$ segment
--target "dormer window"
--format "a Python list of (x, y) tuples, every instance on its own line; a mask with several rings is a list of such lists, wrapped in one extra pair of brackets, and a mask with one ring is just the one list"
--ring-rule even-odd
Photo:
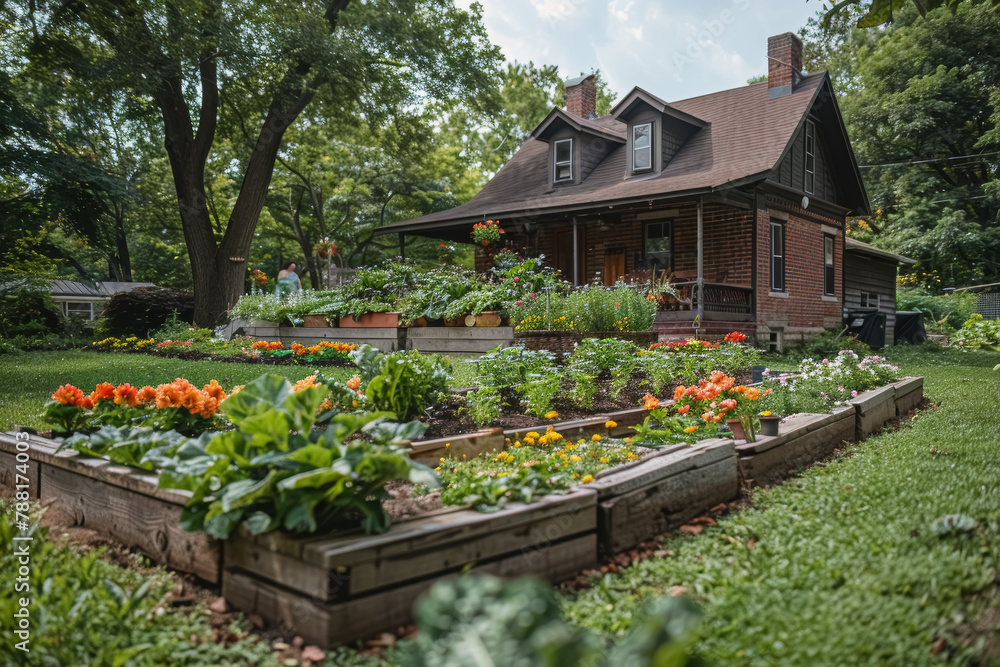
[(573, 139), (558, 140), (554, 142), (553, 182), (557, 183), (573, 181), (573, 171), (572, 167), (573, 157)]
[(633, 171), (636, 172), (652, 169), (652, 123), (635, 124), (632, 128)]

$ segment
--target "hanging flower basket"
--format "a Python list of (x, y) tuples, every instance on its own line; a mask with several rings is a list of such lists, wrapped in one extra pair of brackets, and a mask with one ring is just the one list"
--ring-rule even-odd
[(499, 221), (489, 220), (483, 223), (476, 223), (473, 227), (471, 235), (475, 243), (487, 247), (494, 243), (499, 243), (503, 234), (505, 234), (504, 229), (500, 227)]

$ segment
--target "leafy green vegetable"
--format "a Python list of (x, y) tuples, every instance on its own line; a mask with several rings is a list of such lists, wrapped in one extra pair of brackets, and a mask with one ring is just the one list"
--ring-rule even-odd
[(254, 534), (282, 528), (294, 532), (312, 532), (345, 521), (359, 521), (367, 532), (385, 532), (390, 521), (382, 506), (387, 481), (404, 478), (429, 486), (436, 486), (436, 476), (427, 467), (411, 460), (401, 443), (418, 435), (425, 427), (418, 423), (396, 424), (389, 421), (393, 413), (335, 414), (324, 432), (312, 429), (319, 408), (330, 392), (325, 386), (309, 387), (296, 392), (285, 378), (265, 374), (222, 403), (221, 409), (239, 429), (222, 433), (210, 439), (188, 440), (168, 450), (155, 449), (144, 458), (162, 471), (159, 485), (193, 492), (183, 516), (186, 529), (202, 529), (215, 537), (226, 538), (240, 525)]

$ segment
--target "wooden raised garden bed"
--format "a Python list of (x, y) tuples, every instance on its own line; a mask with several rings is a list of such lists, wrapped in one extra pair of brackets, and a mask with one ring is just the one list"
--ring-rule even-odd
[(325, 646), (351, 641), (409, 623), (413, 601), (440, 578), (461, 573), (471, 566), (477, 572), (506, 576), (536, 575), (557, 583), (597, 564), (596, 515), (596, 492), (582, 488), (565, 495), (546, 496), (529, 505), (516, 504), (490, 515), (466, 509), (447, 509), (393, 525), (386, 534), (369, 536), (356, 531), (294, 540), (279, 534), (234, 537), (227, 540), (224, 558), (223, 595), (236, 608), (292, 630), (309, 642)]
[(856, 408), (856, 431), (854, 439), (859, 441), (878, 431), (890, 420), (897, 416), (897, 411), (895, 397), (895, 385), (891, 384), (861, 393), (849, 402)]
[(922, 377), (909, 377), (896, 382), (894, 386), (894, 391), (897, 416), (904, 416), (908, 414), (910, 410), (917, 408), (923, 401), (923, 386), (924, 382)]
[(637, 462), (602, 471), (590, 486), (598, 493), (598, 536), (602, 555), (610, 556), (680, 526), (715, 506), (737, 498), (739, 491), (736, 454), (732, 439), (714, 439), (700, 442), (692, 446), (680, 445), (664, 448), (663, 452)]
[[(154, 561), (179, 571), (192, 574), (212, 583), (220, 582), (221, 543), (202, 532), (186, 532), (180, 525), (181, 509), (190, 496), (186, 492), (160, 489), (157, 484), (157, 477), (149, 472), (115, 464), (104, 458), (87, 457), (69, 449), (56, 453), (57, 443), (33, 436), (29, 439), (30, 475), (35, 487), (33, 497), (46, 506), (46, 515), (60, 524), (91, 529), (130, 548), (137, 548)], [(17, 438), (12, 434), (0, 434), (0, 464), (4, 471), (0, 486), (6, 495), (15, 460)]]
[(526, 349), (537, 350), (547, 350), (555, 353), (568, 354), (572, 353), (579, 342), (587, 338), (595, 338), (604, 339), (611, 338), (630, 341), (640, 347), (647, 348), (658, 340), (658, 333), (651, 331), (638, 332), (626, 331), (594, 332), (533, 330), (514, 332), (514, 345), (523, 345)]
[(741, 479), (762, 486), (777, 482), (796, 470), (832, 454), (835, 449), (842, 447), (844, 442), (854, 441), (856, 425), (855, 410), (851, 407), (842, 407), (832, 414), (800, 414), (792, 416), (779, 426), (779, 435), (771, 437), (758, 435), (756, 443), (739, 442), (735, 447), (739, 458), (739, 468)]

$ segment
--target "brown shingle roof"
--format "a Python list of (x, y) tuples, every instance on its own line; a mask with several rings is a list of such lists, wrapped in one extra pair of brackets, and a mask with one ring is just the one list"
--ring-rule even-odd
[[(661, 173), (626, 179), (626, 147), (618, 144), (581, 184), (553, 188), (549, 186), (547, 143), (530, 137), (510, 161), (469, 202), (454, 208), (386, 226), (383, 233), (399, 232), (464, 224), (474, 220), (539, 214), (551, 209), (641, 199), (650, 196), (708, 190), (757, 176), (763, 177), (775, 167), (805, 116), (827, 76), (824, 71), (803, 78), (792, 94), (769, 99), (767, 82), (763, 82), (670, 103), (671, 107), (708, 123), (685, 143)], [(625, 125), (611, 116), (604, 116), (588, 122), (618, 134), (625, 131)]]

